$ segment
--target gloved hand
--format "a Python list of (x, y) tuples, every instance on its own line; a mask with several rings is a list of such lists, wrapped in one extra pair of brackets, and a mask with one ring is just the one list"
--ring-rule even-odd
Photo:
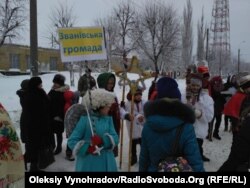
[(124, 118), (125, 120), (132, 121), (134, 120), (134, 116), (128, 113), (124, 116)]
[(91, 154), (93, 154), (96, 148), (94, 147), (96, 146), (90, 145), (88, 148), (88, 152)]
[(91, 145), (93, 146), (97, 146), (95, 145), (99, 146), (103, 144), (102, 138), (99, 136), (95, 134), (95, 136), (94, 134), (91, 138)]
[(104, 147), (98, 147), (97, 145), (93, 146), (95, 145), (90, 145), (88, 148), (88, 152), (93, 155), (98, 155), (102, 154), (100, 153), (103, 148)]
[(195, 116), (198, 120), (202, 115), (202, 111), (198, 109), (195, 109), (194, 113), (195, 111)]
[(140, 124), (144, 123), (144, 116), (140, 114), (138, 116), (137, 114), (137, 118), (136, 116), (138, 123), (140, 123)]

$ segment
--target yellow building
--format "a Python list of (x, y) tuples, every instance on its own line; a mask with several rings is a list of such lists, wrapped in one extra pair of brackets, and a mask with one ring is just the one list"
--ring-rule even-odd
[[(24, 73), (30, 72), (31, 65), (30, 62), (30, 47), (28, 46), (12, 44), (4, 44), (4, 45), (0, 47), (0, 71), (3, 72), (16, 72), (21, 74)], [(38, 68), (39, 72), (61, 71), (66, 69), (65, 68), (65, 64), (62, 63), (60, 57), (60, 51), (56, 49), (42, 48), (38, 48)]]

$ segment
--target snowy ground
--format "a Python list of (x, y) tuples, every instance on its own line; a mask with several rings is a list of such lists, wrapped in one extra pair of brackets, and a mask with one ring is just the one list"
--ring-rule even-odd
[[(0, 75), (0, 83), (1, 87), (0, 92), (0, 101), (5, 107), (9, 112), (11, 117), (18, 132), (20, 132), (19, 125), (19, 121), (21, 109), (18, 96), (16, 95), (16, 91), (20, 88), (20, 84), (23, 79), (29, 78), (29, 76), (4, 76)], [(220, 141), (215, 139), (211, 142), (207, 140), (204, 141), (204, 154), (212, 161), (204, 163), (206, 171), (217, 171), (217, 170), (227, 158), (230, 151), (231, 144), (232, 140), (232, 134), (228, 132), (224, 132), (224, 122), (222, 121), (220, 132), (220, 136), (223, 138)], [(66, 139), (64, 134), (63, 152), (55, 156), (56, 160), (53, 164), (48, 167), (45, 171), (54, 171), (59, 172), (70, 171), (74, 171), (74, 162), (69, 161), (65, 159), (65, 153)], [(129, 143), (127, 130), (124, 125), (124, 134), (122, 158), (122, 163), (121, 168), (118, 169), (121, 171), (128, 171), (128, 147)], [(43, 82), (43, 86), (46, 92), (48, 92), (52, 85), (52, 81), (55, 73), (51, 74), (41, 75)], [(115, 91), (119, 99), (121, 100), (122, 88), (117, 84)], [(184, 80), (177, 80), (181, 91), (185, 91), (185, 84)], [(62, 74), (66, 76), (66, 83), (69, 84), (69, 72), (62, 72)], [(130, 171), (138, 171), (138, 163), (131, 167)], [(151, 83), (151, 79), (147, 79), (145, 83), (148, 89)], [(79, 78), (79, 74), (75, 74), (75, 84), (77, 87), (77, 82)], [(120, 158), (116, 157), (118, 168), (120, 165)], [(147, 90), (143, 93), (143, 98), (146, 99), (147, 97)], [(95, 77), (98, 77), (98, 73), (91, 74)], [(71, 90), (76, 90), (76, 87), (71, 87)], [(129, 75), (134, 79), (136, 79), (133, 75)], [(126, 87), (126, 93), (130, 90)], [(139, 146), (138, 148), (138, 157), (139, 155)], [(117, 77), (117, 82), (119, 79)]]
[[(207, 157), (211, 160), (210, 162), (206, 162), (204, 163), (205, 169), (206, 171), (213, 172), (218, 170), (218, 169), (226, 159), (230, 151), (231, 144), (232, 138), (231, 133), (227, 132), (225, 132), (221, 130), (221, 134), (222, 140), (219, 140), (221, 141), (215, 139), (211, 142), (207, 140), (204, 141), (204, 152)], [(56, 155), (56, 162), (47, 168), (46, 171), (74, 171), (74, 162), (67, 161), (65, 158), (65, 145), (66, 141), (65, 139), (63, 152), (58, 155)], [(126, 127), (124, 127), (125, 134), (123, 135), (125, 136), (123, 144), (122, 166), (119, 169), (119, 171), (128, 171), (128, 149), (129, 143), (127, 131)], [(138, 171), (138, 163), (131, 167), (130, 171)], [(120, 160), (119, 156), (116, 158), (118, 167), (120, 167)], [(139, 147), (137, 147), (138, 149), (138, 157), (139, 155)], [(224, 129), (223, 125), (222, 128)]]

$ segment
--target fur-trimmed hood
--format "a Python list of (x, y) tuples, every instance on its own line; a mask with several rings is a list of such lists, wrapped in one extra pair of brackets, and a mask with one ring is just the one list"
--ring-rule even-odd
[(150, 126), (153, 130), (163, 131), (167, 131), (169, 130), (177, 127), (183, 123), (187, 123), (192, 124), (195, 122), (195, 117), (194, 112), (191, 108), (177, 100), (173, 99), (163, 98), (164, 99), (159, 99), (154, 101), (150, 101), (145, 104), (144, 109), (144, 114), (147, 120), (146, 124)]
[(66, 84), (58, 88), (55, 88), (53, 84), (52, 89), (53, 90), (64, 93), (65, 92), (69, 90), (70, 88), (70, 86)]
[(112, 91), (114, 91), (114, 89), (116, 82), (116, 78), (114, 74), (109, 72), (104, 72), (106, 73), (101, 73), (97, 78), (97, 83), (99, 88), (102, 88), (106, 89), (108, 82), (108, 81), (111, 77), (114, 78), (114, 88), (113, 86)]

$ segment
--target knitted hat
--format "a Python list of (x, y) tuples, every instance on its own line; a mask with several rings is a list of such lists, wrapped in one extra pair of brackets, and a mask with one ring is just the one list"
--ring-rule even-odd
[(34, 89), (37, 88), (41, 83), (42, 85), (42, 81), (40, 77), (32, 77), (29, 82), (28, 85), (28, 86), (30, 89)]
[(176, 81), (173, 79), (169, 77), (163, 77), (159, 79), (156, 85), (157, 89), (157, 98), (175, 98), (181, 100), (181, 94), (179, 88), (178, 90), (178, 85)]
[[(110, 105), (115, 102), (115, 95), (111, 92), (108, 91), (104, 89), (102, 89), (98, 88), (100, 89), (95, 89), (90, 91), (91, 93), (91, 109), (94, 110), (98, 110), (98, 109), (107, 105)], [(82, 100), (82, 104), (85, 105), (90, 106), (90, 101), (89, 92), (87, 92), (84, 96)]]
[(210, 76), (209, 72), (208, 67), (201, 65), (203, 66), (199, 66), (197, 69), (198, 73), (200, 73), (204, 76), (202, 77), (205, 78), (210, 77)]
[(56, 83), (60, 85), (60, 86), (64, 86), (65, 78), (64, 76), (60, 74), (56, 74), (53, 79), (53, 83)]

